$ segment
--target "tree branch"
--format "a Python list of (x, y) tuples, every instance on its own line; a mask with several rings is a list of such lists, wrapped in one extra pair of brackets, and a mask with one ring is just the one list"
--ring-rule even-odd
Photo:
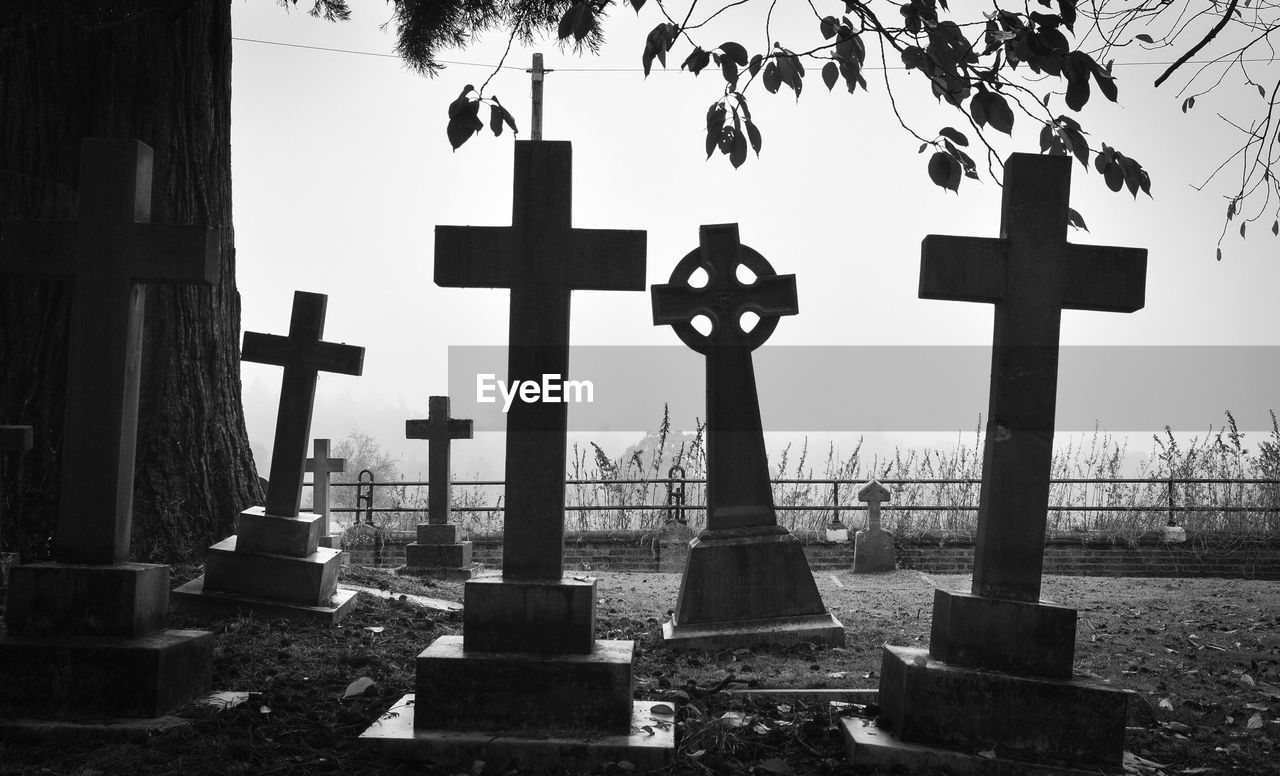
[(1206, 35), (1202, 40), (1182, 55), (1159, 76), (1154, 82), (1154, 86), (1158, 87), (1183, 64), (1190, 59), (1217, 36), (1220, 31), (1226, 26), (1236, 8), (1238, 0), (1231, 0), (1219, 21)]

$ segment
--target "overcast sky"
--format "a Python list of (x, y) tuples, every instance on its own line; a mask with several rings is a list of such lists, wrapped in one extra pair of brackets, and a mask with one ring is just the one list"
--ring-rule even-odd
[[(749, 94), (764, 148), (737, 171), (718, 153), (708, 162), (703, 151), (704, 114), (723, 82), (713, 67), (696, 79), (678, 69), (690, 47), (682, 41), (646, 81), (639, 69), (643, 39), (660, 18), (648, 6), (638, 19), (628, 8), (613, 11), (603, 56), (577, 56), (548, 41), (537, 47), (547, 59), (544, 138), (574, 143), (574, 226), (648, 230), (648, 284), (664, 282), (680, 257), (697, 246), (699, 224), (738, 222), (743, 242), (761, 252), (779, 272), (797, 274), (800, 315), (784, 318), (764, 350), (826, 345), (834, 356), (825, 368), (774, 375), (761, 395), (765, 422), (820, 395), (836, 418), (892, 386), (877, 444), (931, 442), (971, 431), (986, 408), (985, 365), (962, 379), (940, 368), (879, 369), (844, 346), (989, 346), (993, 314), (989, 305), (917, 299), (920, 241), (927, 233), (997, 236), (1000, 190), (985, 174), (982, 183), (965, 180), (958, 196), (929, 183), (917, 141), (900, 128), (889, 109), (882, 73), (868, 70), (869, 93), (827, 92), (813, 65), (800, 100), (754, 86)], [(447, 107), (466, 83), (481, 84), (508, 42), (497, 32), (470, 49), (442, 54), (454, 64), (435, 80), (411, 73), (392, 55), (393, 33), (378, 30), (390, 13), (384, 3), (357, 3), (350, 23), (331, 24), (257, 0), (234, 4), (233, 161), (237, 270), (245, 330), (285, 333), (294, 289), (329, 294), (326, 338), (366, 347), (364, 376), (321, 376), (312, 434), (340, 440), (355, 428), (372, 434), (403, 459), (405, 474), (425, 473), (425, 444), (403, 441), (403, 420), (426, 415), (428, 395), (448, 393), (448, 346), (504, 345), (507, 335), (507, 291), (437, 288), (432, 281), (434, 227), (438, 224), (508, 225), (511, 216), (512, 138), (484, 133), (453, 153), (445, 137)], [(1231, 228), (1221, 263), (1213, 261), (1229, 184), (1195, 192), (1236, 138), (1216, 115), (1261, 103), (1253, 90), (1205, 96), (1185, 115), (1174, 89), (1150, 87), (1159, 67), (1120, 65), (1120, 105), (1093, 99), (1079, 118), (1092, 137), (1140, 160), (1151, 174), (1155, 199), (1110, 193), (1099, 176), (1074, 164), (1072, 201), (1091, 231), (1071, 230), (1071, 242), (1148, 247), (1147, 306), (1135, 314), (1064, 312), (1062, 342), (1071, 346), (1276, 346), (1280, 242), (1269, 233), (1270, 216), (1242, 241)], [(1094, 391), (1076, 402), (1097, 404), (1104, 427), (1122, 429), (1125, 411), (1150, 397), (1173, 403), (1168, 423), (1180, 432), (1200, 432), (1230, 408), (1248, 429), (1270, 426), (1257, 384), (1271, 379), (1275, 361), (1246, 374), (1205, 374), (1202, 351), (1170, 349), (1165, 371), (1155, 380), (1077, 374), (1070, 391)], [(647, 292), (576, 292), (573, 301), (573, 342), (593, 346), (680, 346), (670, 327), (654, 327)], [(656, 424), (668, 393), (700, 396), (702, 372), (694, 358), (648, 373), (643, 393), (653, 401), (650, 424), (580, 437), (604, 440), (612, 455)], [(280, 380), (279, 368), (244, 364), (244, 392), (252, 442), (262, 458), (269, 450)], [(964, 121), (954, 110), (938, 105), (902, 70), (889, 71), (901, 111), (924, 135)], [(516, 46), (488, 88), (510, 109), (528, 139), (530, 50)], [(928, 406), (955, 389), (959, 378), (979, 397), (935, 434), (913, 433), (912, 406)], [(501, 473), (499, 433), (454, 448), (456, 475)], [(734, 38), (759, 52), (764, 38), (745, 9), (723, 31), (702, 37), (704, 47)], [(1023, 116), (1000, 152), (1037, 151), (1038, 128)], [(688, 430), (706, 412), (698, 401), (674, 410), (673, 425)], [(775, 20), (774, 38), (797, 49), (813, 37)], [(1133, 445), (1145, 451), (1150, 435), (1137, 434)], [(822, 446), (829, 433), (805, 429)]]

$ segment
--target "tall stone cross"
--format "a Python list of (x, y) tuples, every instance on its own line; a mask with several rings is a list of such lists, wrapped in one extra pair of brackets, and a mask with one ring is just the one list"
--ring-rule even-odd
[(331, 440), (326, 438), (313, 440), (313, 457), (305, 460), (305, 471), (313, 474), (312, 480), (313, 484), (312, 512), (322, 516), (321, 536), (328, 536), (330, 531), (330, 510), (329, 506), (330, 478), (332, 474), (345, 472), (346, 459), (330, 457)]
[(322, 341), (328, 296), (323, 294), (295, 291), (288, 337), (246, 331), (242, 349), (242, 360), (285, 367), (283, 377), (265, 509), (267, 515), (294, 517), (298, 516), (317, 377), (320, 371), (359, 376), (362, 372), (364, 348)]
[(919, 297), (924, 298), (984, 302), (995, 304), (991, 383), (976, 541), (972, 593), (977, 596), (1035, 602), (1039, 601), (1054, 429), (1061, 309), (1132, 312), (1144, 307), (1147, 250), (1066, 243), (1071, 157), (1013, 154), (1005, 165), (1000, 239), (929, 235), (923, 241)]
[[(738, 224), (704, 225), (700, 230), (700, 247), (686, 255), (675, 267), (668, 283), (652, 287), (654, 325), (671, 324), (683, 343), (706, 357), (708, 531), (774, 525), (776, 521), (751, 351), (763, 344), (773, 332), (780, 316), (798, 314), (795, 275), (778, 276), (764, 256), (740, 243)], [(699, 315), (711, 320), (712, 330), (707, 336), (700, 333), (691, 323)], [(744, 329), (740, 320), (746, 312), (754, 312), (760, 319), (750, 331)], [(691, 286), (689, 280), (699, 268), (709, 275), (704, 287)], [(755, 275), (755, 281), (744, 283), (736, 272), (743, 265)]]
[[(571, 226), (571, 143), (560, 141), (516, 141), (512, 225), (508, 227), (437, 226), (435, 248), (435, 283), (443, 287), (501, 287), (510, 289), (508, 384), (515, 386), (518, 381), (540, 381), (545, 373), (568, 379), (570, 300), (572, 290), (644, 290), (646, 234), (642, 231), (576, 229)], [(567, 404), (515, 400), (507, 414), (503, 578), (558, 581), (562, 576), (567, 430)]]
[(428, 496), (428, 522), (433, 525), (449, 524), (451, 513), (450, 488), (451, 473), (450, 456), (452, 439), (473, 439), (473, 421), (469, 419), (453, 419), (450, 415), (450, 400), (448, 396), (430, 396), (429, 401), (429, 413), (427, 419), (406, 420), (406, 439), (425, 439), (429, 441)]
[(78, 222), (6, 220), (0, 226), (0, 272), (71, 279), (73, 283), (64, 431), (61, 454), (61, 486), (54, 552), (55, 560), (65, 563), (116, 564), (128, 561), (131, 522), (146, 283), (215, 283), (218, 278), (219, 237), (216, 231), (202, 226), (150, 224), (153, 149), (135, 140), (85, 139), (81, 146)]

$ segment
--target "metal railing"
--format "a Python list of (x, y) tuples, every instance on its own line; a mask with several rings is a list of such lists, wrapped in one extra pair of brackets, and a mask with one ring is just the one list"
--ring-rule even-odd
[[(1175, 514), (1186, 512), (1261, 513), (1280, 511), (1280, 489), (1271, 505), (1253, 506), (1220, 506), (1177, 503), (1176, 486), (1190, 484), (1280, 486), (1280, 479), (1208, 478), (1051, 478), (1050, 484), (1098, 486), (1135, 484), (1164, 486), (1167, 495), (1164, 503), (1144, 505), (1092, 505), (1048, 504), (1049, 512), (1166, 512), (1172, 520)], [(684, 486), (705, 484), (705, 478), (666, 477), (642, 479), (566, 479), (566, 486), (635, 485), (666, 485), (667, 491), (666, 502), (657, 504), (566, 504), (565, 512), (676, 510), (681, 517), (685, 511), (705, 510), (705, 505), (689, 505), (684, 498)], [(866, 511), (865, 505), (840, 501), (840, 488), (865, 484), (866, 480), (824, 478), (808, 479), (781, 478), (770, 480), (773, 485), (831, 486), (831, 504), (775, 504), (776, 511), (831, 511), (837, 519), (841, 512)], [(913, 511), (972, 512), (978, 509), (975, 491), (973, 504), (907, 504), (890, 502), (881, 504), (881, 511)], [(887, 478), (878, 480), (884, 485), (980, 485), (982, 480), (974, 478)], [(371, 507), (371, 499), (357, 508), (330, 508), (331, 513), (426, 513), (426, 507)], [(402, 481), (379, 483), (368, 482), (331, 483), (330, 488), (370, 487), (430, 487), (426, 481)], [(459, 480), (451, 482), (454, 487), (497, 487), (506, 485), (503, 480)], [(501, 503), (490, 506), (454, 506), (451, 511), (488, 513), (505, 511)]]

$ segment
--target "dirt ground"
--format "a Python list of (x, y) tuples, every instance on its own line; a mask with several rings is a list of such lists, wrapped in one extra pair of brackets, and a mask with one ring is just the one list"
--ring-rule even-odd
[[(138, 741), (112, 742), (74, 738), (40, 744), (0, 743), (0, 773), (96, 776), (103, 774), (341, 774), (467, 773), (468, 766), (429, 770), (390, 761), (354, 739), (413, 685), (413, 658), (437, 636), (461, 632), (461, 614), (428, 610), (409, 601), (361, 595), (359, 609), (335, 628), (303, 627), (250, 619), (225, 620), (204, 626), (218, 633), (214, 689), (254, 692), (250, 701), (227, 711), (184, 709), (191, 725)], [(968, 590), (968, 577), (903, 571), (871, 576), (821, 572), (816, 577), (826, 604), (847, 628), (846, 647), (811, 646), (674, 654), (662, 647), (660, 625), (675, 601), (680, 576), (674, 574), (597, 572), (597, 636), (636, 641), (635, 696), (677, 706), (678, 761), (672, 773), (849, 774), (828, 703), (764, 700), (729, 691), (756, 688), (876, 688), (882, 644), (927, 645), (933, 587)], [(1280, 583), (1232, 580), (1189, 580), (1046, 577), (1043, 597), (1079, 610), (1076, 675), (1136, 691), (1144, 701), (1130, 710), (1127, 771), (1136, 774), (1280, 774), (1275, 748), (1280, 726)], [(461, 602), (462, 583), (423, 584), (355, 570), (343, 581)], [(197, 627), (197, 623), (174, 616), (170, 627)], [(344, 699), (362, 676), (373, 683)], [(175, 584), (199, 570), (175, 569)], [(609, 773), (630, 773), (627, 762), (607, 768)]]

